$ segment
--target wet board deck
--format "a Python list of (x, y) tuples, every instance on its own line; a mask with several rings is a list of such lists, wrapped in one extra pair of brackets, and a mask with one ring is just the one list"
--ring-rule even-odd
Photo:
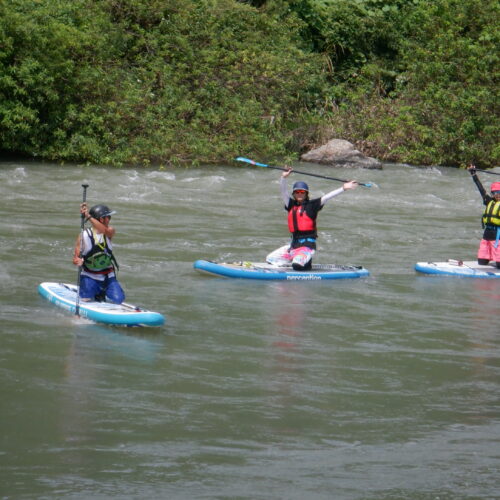
[[(79, 305), (79, 312), (80, 316), (85, 317), (96, 322), (114, 325), (133, 327), (149, 327), (160, 326), (164, 324), (165, 318), (159, 313), (151, 311), (145, 309), (128, 303), (118, 304), (92, 301), (88, 302), (80, 300)], [(76, 296), (77, 286), (70, 284), (47, 282), (43, 282), (38, 287), (39, 293), (45, 298), (57, 306), (62, 308), (74, 314), (76, 309)]]
[(421, 273), (432, 275), (439, 275), (454, 276), (476, 278), (500, 278), (500, 270), (492, 262), (488, 265), (481, 265), (477, 264), (477, 261), (469, 261), (453, 260), (451, 259), (445, 262), (418, 262), (415, 266), (415, 270)]
[(289, 267), (278, 267), (267, 263), (245, 262), (219, 263), (203, 260), (198, 260), (194, 263), (193, 267), (200, 272), (212, 275), (233, 278), (264, 280), (310, 281), (318, 280), (349, 279), (364, 277), (369, 276), (369, 272), (361, 266), (347, 265), (323, 264), (313, 264), (311, 270), (303, 271), (296, 271)]

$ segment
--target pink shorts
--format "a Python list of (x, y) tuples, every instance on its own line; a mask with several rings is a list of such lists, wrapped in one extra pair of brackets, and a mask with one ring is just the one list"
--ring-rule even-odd
[(482, 239), (480, 243), (479, 249), (477, 255), (478, 259), (488, 259), (491, 261), (500, 262), (500, 243), (496, 249), (495, 246), (495, 240), (486, 240)]
[(294, 248), (296, 249), (290, 249), (287, 255), (290, 260), (294, 263), (304, 266), (311, 260), (315, 252), (313, 249), (303, 246), (305, 247)]
[(316, 251), (308, 247), (303, 247), (292, 249), (291, 250), (289, 245), (285, 245), (272, 252), (267, 256), (266, 261), (275, 265), (284, 265), (292, 263), (298, 264), (304, 266), (310, 262)]

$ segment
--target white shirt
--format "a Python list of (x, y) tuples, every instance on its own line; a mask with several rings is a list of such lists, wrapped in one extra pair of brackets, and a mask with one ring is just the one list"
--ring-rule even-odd
[[(88, 228), (83, 232), (83, 236), (82, 243), (83, 241), (82, 252), (83, 256), (87, 255), (91, 250), (93, 246), (91, 237), (90, 237), (89, 233), (93, 233), (95, 240), (95, 244), (100, 244), (104, 246), (104, 233), (98, 233), (90, 228)], [(81, 275), (90, 277), (95, 280), (104, 281), (105, 277), (114, 277), (115, 275), (114, 271), (112, 271), (106, 275), (87, 271), (83, 267), (82, 270)], [(112, 251), (112, 243), (110, 239), (106, 237), (108, 249)]]

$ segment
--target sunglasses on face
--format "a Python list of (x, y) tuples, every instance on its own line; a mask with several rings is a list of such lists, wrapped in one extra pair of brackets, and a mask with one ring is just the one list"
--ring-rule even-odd
[(492, 194), (495, 195), (500, 195), (500, 191), (492, 191)]
[(304, 190), (303, 190), (296, 190), (295, 189), (294, 194), (304, 194), (308, 192)]

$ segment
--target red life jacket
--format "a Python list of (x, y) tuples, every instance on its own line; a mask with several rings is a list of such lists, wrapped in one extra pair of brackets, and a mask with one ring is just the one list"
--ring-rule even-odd
[(303, 205), (293, 205), (288, 212), (288, 225), (289, 231), (295, 235), (299, 235), (303, 234), (305, 235), (316, 234), (316, 220), (311, 218), (307, 213)]

